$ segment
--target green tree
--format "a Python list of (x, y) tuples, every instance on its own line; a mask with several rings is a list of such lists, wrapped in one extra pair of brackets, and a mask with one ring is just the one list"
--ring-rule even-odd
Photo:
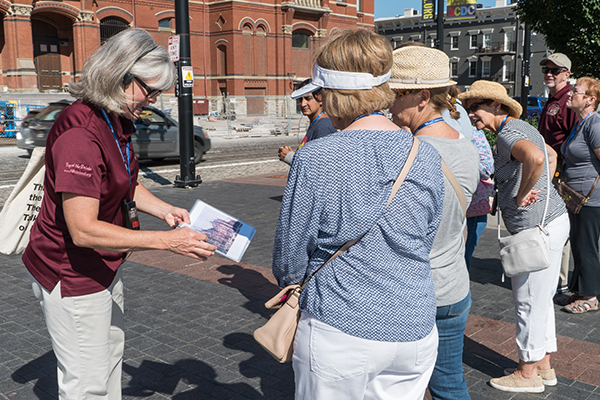
[(575, 77), (590, 75), (596, 77), (600, 77), (600, 0), (517, 0), (516, 12), (521, 21), (531, 26), (532, 30), (545, 35), (547, 46), (554, 51), (566, 54), (572, 60), (572, 71)]

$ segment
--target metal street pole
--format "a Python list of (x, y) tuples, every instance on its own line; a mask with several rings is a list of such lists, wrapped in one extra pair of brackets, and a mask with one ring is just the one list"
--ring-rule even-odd
[(522, 117), (526, 114), (528, 102), (528, 97), (530, 89), (530, 67), (531, 49), (530, 51), (531, 35), (530, 26), (526, 24), (524, 31), (524, 40), (522, 62), (521, 90), (520, 98), (520, 102), (523, 108), (523, 112)]
[(198, 186), (202, 182), (199, 175), (195, 177), (193, 122), (192, 102), (193, 98), (192, 90), (193, 84), (193, 71), (191, 65), (190, 38), (189, 15), (189, 0), (175, 0), (175, 9), (176, 33), (180, 38), (179, 60), (176, 64), (178, 75), (176, 87), (176, 94), (178, 98), (179, 123), (180, 169), (181, 175), (177, 176), (174, 183), (176, 187), (185, 188)]
[(445, 0), (438, 0), (437, 5), (437, 29), (438, 49), (444, 52), (444, 16)]

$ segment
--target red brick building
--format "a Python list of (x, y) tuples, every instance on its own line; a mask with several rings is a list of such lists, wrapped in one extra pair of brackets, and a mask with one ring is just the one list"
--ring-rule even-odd
[[(215, 98), (228, 93), (234, 96), (280, 96), (292, 92), (293, 83), (310, 76), (310, 66), (315, 49), (333, 30), (351, 27), (374, 29), (374, 0), (254, 0), (209, 0), (189, 2), (192, 62), (194, 69), (194, 97)], [(38, 1), (19, 3), (0, 0), (1, 27), (0, 32), (0, 85), (10, 92), (42, 92), (50, 90), (62, 90), (70, 80), (77, 77), (85, 60), (107, 38), (124, 28), (137, 27), (145, 29), (153, 35), (159, 44), (167, 46), (168, 38), (175, 33), (174, 1), (142, 0), (122, 0)], [(247, 102), (248, 112), (253, 107), (264, 108), (264, 104)]]

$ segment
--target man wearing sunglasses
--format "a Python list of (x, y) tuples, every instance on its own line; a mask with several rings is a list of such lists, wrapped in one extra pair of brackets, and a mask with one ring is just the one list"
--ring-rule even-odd
[[(577, 122), (577, 118), (576, 113), (572, 110), (567, 108), (566, 104), (571, 86), (566, 80), (571, 74), (571, 61), (567, 56), (561, 53), (555, 53), (541, 60), (541, 63), (544, 83), (548, 87), (550, 95), (540, 117), (538, 129), (544, 138), (546, 143), (552, 147), (557, 153), (558, 157), (557, 165), (562, 166), (562, 156), (560, 149), (563, 142), (568, 136)], [(568, 280), (570, 249), (570, 242), (568, 241), (563, 250), (563, 256), (558, 289), (558, 293), (562, 294), (568, 291)]]
[[(322, 103), (321, 88), (317, 88), (316, 90), (296, 99), (300, 107), (301, 113), (309, 118), (309, 127), (305, 136), (299, 146), (299, 148), (308, 142), (328, 135), (336, 131), (327, 115), (323, 112)], [(295, 154), (291, 147), (287, 146), (282, 146), (278, 152), (280, 161), (284, 162), (291, 166), (294, 155)], [(302, 88), (311, 83), (312, 79), (307, 79), (299, 84), (298, 89)]]
[(560, 156), (560, 146), (571, 131), (577, 120), (576, 114), (565, 106), (571, 86), (566, 80), (570, 75), (571, 61), (567, 56), (561, 53), (555, 53), (541, 60), (541, 63), (544, 83), (548, 87), (550, 95), (540, 117), (539, 124), (539, 131), (544, 136), (546, 143), (550, 145)]

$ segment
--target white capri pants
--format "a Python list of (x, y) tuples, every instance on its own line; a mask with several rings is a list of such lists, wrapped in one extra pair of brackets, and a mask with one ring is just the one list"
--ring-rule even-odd
[(550, 265), (547, 269), (531, 273), (518, 275), (511, 278), (511, 282), (517, 320), (516, 339), (519, 355), (519, 359), (528, 362), (540, 361), (546, 354), (557, 351), (557, 345), (553, 299), (558, 282), (561, 266), (563, 248), (569, 235), (570, 227), (568, 214), (564, 213), (546, 226), (549, 235), (544, 238), (547, 246)]
[(349, 335), (319, 320), (310, 314), (302, 312), (294, 344), (293, 365), (297, 400), (365, 399), (382, 400), (422, 400), (437, 358), (438, 335), (435, 325), (431, 333), (421, 340), (413, 342), (386, 342), (369, 340)]
[(52, 342), (52, 346), (58, 362), (57, 368), (59, 400), (97, 400), (101, 399), (112, 400), (121, 400), (122, 363), (124, 346), (123, 293), (122, 273), (120, 267), (114, 280), (109, 288), (93, 294), (62, 298), (60, 281), (50, 293), (30, 274), (33, 291), (41, 305)]

